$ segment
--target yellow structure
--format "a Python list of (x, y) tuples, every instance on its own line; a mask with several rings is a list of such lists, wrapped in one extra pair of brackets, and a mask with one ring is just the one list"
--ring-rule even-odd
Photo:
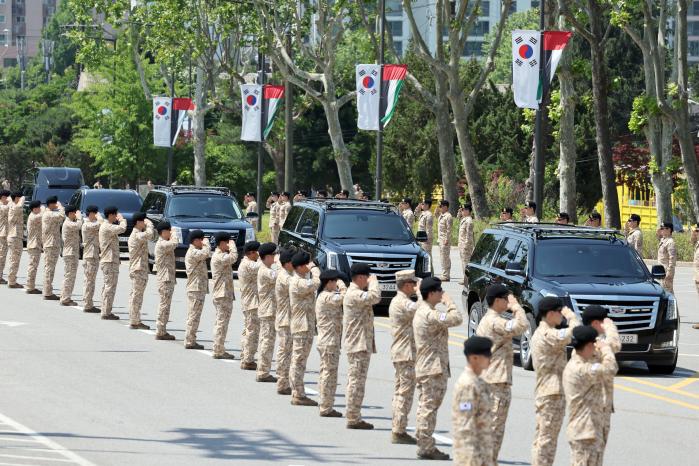
[[(645, 189), (630, 188), (624, 185), (617, 185), (617, 192), (619, 200), (619, 205), (622, 224), (627, 220), (632, 213), (640, 215), (645, 229), (656, 224), (657, 214), (656, 202), (652, 187)], [(602, 223), (606, 225), (604, 214), (603, 202), (599, 201), (595, 207), (595, 210), (602, 215)]]

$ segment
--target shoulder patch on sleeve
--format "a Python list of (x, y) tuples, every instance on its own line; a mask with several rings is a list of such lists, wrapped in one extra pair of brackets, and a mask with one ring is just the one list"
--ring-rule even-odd
[(417, 303), (411, 301), (407, 304), (406, 308), (409, 310), (413, 311), (417, 309)]
[(335, 292), (333, 297), (333, 301), (340, 301), (342, 298), (341, 294), (337, 292)]
[(442, 322), (446, 321), (447, 315), (447, 313), (445, 312), (443, 312), (439, 314), (439, 321), (443, 321)]
[(277, 275), (277, 272), (273, 270), (272, 270), (270, 274), (271, 279), (276, 279)]
[(593, 363), (590, 370), (593, 374), (594, 373), (598, 370), (601, 365), (600, 363)]
[(558, 338), (562, 340), (563, 340), (566, 338), (566, 334), (567, 330), (565, 329), (560, 329), (558, 332)]
[(460, 403), (459, 404), (459, 410), (463, 412), (466, 411), (471, 411), (472, 409), (472, 403), (470, 402), (462, 402)]
[(511, 331), (514, 326), (514, 320), (510, 320), (505, 324), (505, 328), (507, 331)]
[(366, 300), (368, 296), (368, 292), (364, 291), (364, 293), (363, 291), (360, 297), (362, 300)]

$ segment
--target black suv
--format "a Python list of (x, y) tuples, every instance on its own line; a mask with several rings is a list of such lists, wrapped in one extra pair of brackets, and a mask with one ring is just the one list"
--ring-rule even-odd
[[(178, 269), (185, 269), (184, 258), (189, 245), (189, 234), (191, 230), (200, 229), (210, 238), (211, 248), (215, 248), (214, 236), (217, 232), (224, 231), (229, 232), (236, 243), (240, 260), (244, 243), (255, 239), (255, 234), (252, 226), (245, 218), (237, 201), (228, 188), (213, 187), (179, 186), (157, 186), (148, 193), (144, 201), (141, 209), (156, 227), (160, 221), (169, 221), (182, 242), (175, 251), (176, 260)], [(155, 241), (150, 241), (149, 246), (149, 259), (152, 265), (154, 259)]]
[(355, 263), (367, 263), (379, 281), (382, 292), (381, 306), (388, 305), (396, 292), (395, 273), (400, 270), (413, 269), (418, 277), (430, 276), (432, 272), (430, 256), (421, 249), (406, 222), (393, 206), (388, 203), (316, 199), (298, 202), (293, 205), (280, 233), (279, 244), (284, 247), (292, 247), (308, 251), (321, 269), (337, 269), (348, 278), (351, 265)]
[(462, 295), (464, 308), (468, 310), (468, 334), (473, 335), (487, 308), (484, 299), (486, 287), (492, 283), (502, 283), (509, 287), (519, 299), (527, 313), (530, 328), (518, 342), (521, 364), (526, 369), (531, 370), (530, 338), (538, 323), (538, 303), (544, 296), (559, 296), (578, 316), (587, 306), (595, 304), (605, 306), (619, 330), (623, 348), (616, 358), (621, 361), (643, 361), (653, 373), (671, 374), (676, 367), (678, 352), (679, 310), (675, 297), (663, 289), (655, 280), (664, 278), (666, 272), (662, 266), (653, 266), (651, 273), (638, 253), (625, 242), (622, 234), (615, 230), (546, 224), (500, 223), (484, 231), (477, 244), (465, 273), (467, 278)]

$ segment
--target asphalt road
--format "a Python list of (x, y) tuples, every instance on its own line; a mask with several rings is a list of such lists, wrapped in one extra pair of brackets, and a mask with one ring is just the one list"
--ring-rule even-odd
[[(363, 412), (365, 418), (376, 425), (375, 431), (347, 431), (344, 419), (319, 418), (317, 408), (290, 406), (290, 397), (276, 395), (275, 385), (255, 383), (254, 373), (240, 370), (238, 362), (212, 360), (209, 351), (184, 351), (182, 342), (186, 309), (184, 282), (181, 278), (174, 295), (170, 331), (178, 337), (176, 342), (155, 341), (152, 331), (130, 330), (127, 321), (101, 321), (98, 315), (87, 314), (2, 286), (0, 291), (0, 464), (77, 465), (211, 465), (215, 464), (258, 465), (362, 464), (371, 465), (419, 464), (415, 447), (390, 444), (393, 369), (389, 359), (390, 333), (386, 317), (376, 317), (377, 354), (372, 358)], [(650, 376), (643, 365), (624, 366), (617, 379), (611, 435), (605, 459), (608, 465), (696, 464), (696, 443), (699, 421), (699, 332), (690, 326), (699, 320), (699, 300), (692, 283), (690, 268), (680, 268), (675, 281), (682, 314), (679, 366), (673, 376)], [(529, 464), (534, 427), (534, 374), (515, 366), (512, 404), (499, 461), (503, 464)], [(465, 324), (451, 332), (451, 386), (439, 415), (436, 436), (440, 448), (451, 451), (450, 416), (451, 387), (465, 364), (460, 349), (466, 330)], [(126, 320), (129, 285), (126, 261), (122, 263), (115, 312)], [(207, 298), (198, 338), (210, 351), (214, 312), (211, 299)], [(240, 305), (236, 302), (226, 346), (238, 357), (240, 346), (241, 318)], [(154, 327), (157, 295), (155, 279), (151, 275), (144, 301), (144, 321)], [(318, 353), (313, 348), (305, 381), (311, 397), (317, 387)], [(347, 364), (342, 354), (336, 407), (343, 412)], [(556, 465), (569, 463), (569, 448), (563, 432), (560, 438)], [(445, 287), (460, 306), (459, 273)], [(60, 287), (62, 265), (60, 261), (55, 288)], [(82, 290), (82, 265), (76, 289)], [(22, 276), (27, 257), (23, 255)], [(414, 425), (414, 406), (410, 425)]]

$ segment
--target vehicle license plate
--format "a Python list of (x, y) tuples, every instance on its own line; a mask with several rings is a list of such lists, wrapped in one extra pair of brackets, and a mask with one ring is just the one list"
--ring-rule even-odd
[(620, 334), (619, 337), (620, 337), (620, 341), (621, 343), (634, 344), (638, 343), (638, 335), (634, 334)]
[(394, 283), (380, 283), (379, 286), (380, 290), (383, 291), (396, 291), (397, 289), (397, 285)]

